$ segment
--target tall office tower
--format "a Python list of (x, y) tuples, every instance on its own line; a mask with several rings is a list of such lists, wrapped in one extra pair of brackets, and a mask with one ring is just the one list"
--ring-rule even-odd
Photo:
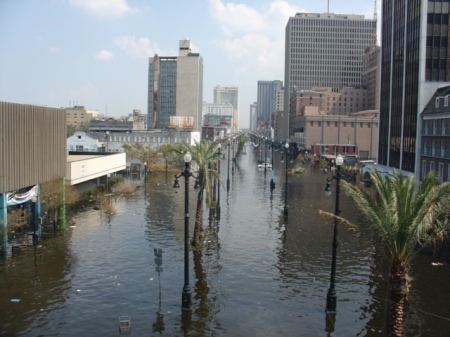
[(253, 102), (255, 103), (250, 104), (250, 116), (249, 127), (250, 131), (256, 131), (257, 127), (257, 112), (256, 114), (257, 108), (257, 102)]
[(290, 17), (287, 24), (285, 34), (285, 89), (283, 127), (282, 137), (288, 137), (290, 130), (288, 113), (289, 109), (290, 96), (294, 89), (309, 90), (313, 87), (330, 87), (337, 92), (342, 86), (356, 87), (361, 85), (362, 55), (365, 49), (372, 44), (373, 30), (376, 30), (376, 20), (370, 19), (365, 19), (363, 15), (351, 15), (327, 13), (320, 14), (314, 13), (296, 13), (295, 17)]
[(271, 113), (275, 110), (273, 110), (275, 98), (275, 94), (276, 90), (281, 90), (283, 86), (283, 82), (278, 80), (272, 81), (257, 81), (257, 115), (258, 123), (270, 123), (271, 117)]
[(239, 103), (238, 105), (239, 100), (238, 87), (222, 87), (219, 85), (214, 88), (214, 103), (228, 103), (232, 104), (234, 109), (233, 118), (232, 132), (236, 132), (240, 129), (238, 128), (239, 114)]
[(362, 77), (362, 86), (367, 89), (367, 96), (366, 105), (367, 109), (374, 110), (379, 110), (379, 92), (380, 90), (379, 85), (380, 71), (379, 73), (380, 65), (380, 47), (375, 45), (366, 48), (363, 56)]
[(191, 42), (188, 40), (179, 40), (179, 56), (161, 57), (157, 55), (149, 59), (148, 90), (148, 129), (163, 129), (168, 128), (171, 116), (189, 117), (193, 118), (193, 131), (201, 131), (202, 117), (203, 73), (203, 58), (197, 53), (191, 53)]
[(193, 117), (194, 121), (194, 131), (201, 131), (202, 125), (202, 111), (203, 89), (203, 59), (200, 54), (191, 52), (192, 46), (190, 40), (181, 40), (179, 43), (179, 53), (177, 69), (176, 107), (176, 116), (185, 117)]
[(419, 179), (421, 146), (421, 120), (420, 115), (438, 87), (450, 86), (450, 71), (448, 61), (450, 55), (448, 51), (448, 34), (449, 4), (448, 0), (429, 1), (425, 0), (382, 0), (382, 35), (379, 134), (379, 143), (377, 163), (379, 167), (383, 165), (385, 169), (392, 168), (414, 173)]

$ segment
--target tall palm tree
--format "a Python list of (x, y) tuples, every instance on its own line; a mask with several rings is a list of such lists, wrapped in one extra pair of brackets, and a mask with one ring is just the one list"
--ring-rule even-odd
[(204, 195), (206, 190), (206, 202), (209, 208), (211, 207), (213, 202), (211, 193), (212, 179), (215, 178), (221, 181), (217, 171), (211, 168), (216, 161), (221, 159), (218, 153), (218, 143), (205, 140), (201, 140), (200, 142), (195, 142), (194, 146), (183, 142), (180, 146), (180, 150), (176, 150), (174, 151), (190, 152), (197, 167), (197, 171), (199, 183), (199, 189), (198, 193), (194, 231), (192, 245), (197, 247), (203, 230), (203, 211)]
[[(384, 243), (390, 258), (390, 271), (389, 280), (390, 302), (388, 329), (388, 335), (401, 337), (403, 333), (403, 324), (404, 306), (408, 298), (412, 279), (408, 273), (411, 258), (418, 252), (420, 247), (428, 245), (445, 235), (448, 229), (446, 217), (449, 213), (450, 201), (450, 182), (437, 184), (437, 177), (435, 171), (430, 172), (420, 183), (411, 175), (407, 177), (397, 171), (393, 171), (393, 178), (382, 174), (374, 169), (371, 175), (372, 186), (375, 193), (365, 188), (343, 181), (343, 187), (346, 193), (352, 198), (374, 232)], [(337, 217), (343, 222), (348, 222), (344, 219)]]

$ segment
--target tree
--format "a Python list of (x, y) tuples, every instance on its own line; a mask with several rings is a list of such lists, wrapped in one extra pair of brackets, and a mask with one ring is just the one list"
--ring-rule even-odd
[(152, 149), (150, 145), (145, 145), (142, 143), (135, 142), (130, 144), (124, 144), (123, 147), (127, 155), (131, 158), (135, 159), (139, 159), (143, 164), (147, 162), (147, 171), (153, 171), (153, 168), (158, 161), (158, 156), (156, 151)]
[(68, 124), (66, 129), (67, 134), (67, 138), (72, 136), (72, 134), (73, 136), (76, 130), (77, 132), (76, 128), (77, 127), (71, 124)]
[[(366, 188), (343, 181), (343, 187), (347, 194), (353, 199), (377, 237), (385, 244), (390, 260), (390, 270), (389, 281), (390, 301), (388, 329), (389, 336), (403, 336), (403, 324), (404, 306), (407, 302), (412, 279), (408, 273), (411, 258), (418, 252), (420, 247), (426, 246), (442, 238), (448, 228), (446, 219), (450, 205), (450, 182), (437, 185), (437, 177), (435, 171), (430, 172), (420, 183), (411, 175), (407, 177), (396, 171), (392, 172), (394, 177), (384, 176), (376, 170), (372, 170), (371, 179), (375, 194)], [(345, 220), (335, 216), (344, 223), (351, 224)]]
[[(65, 184), (64, 180), (56, 175), (52, 180), (42, 183), (40, 192), (41, 196), (41, 203), (47, 210), (52, 211), (54, 224), (56, 225), (58, 222), (58, 216), (61, 206), (69, 205), (74, 203), (78, 201), (79, 195), (75, 189), (72, 185)], [(64, 213), (61, 214), (64, 216)]]
[(210, 167), (214, 167), (215, 162), (220, 159), (217, 149), (218, 149), (218, 143), (212, 142), (206, 140), (202, 140), (198, 142), (195, 141), (195, 145), (190, 145), (184, 142), (181, 145), (179, 149), (174, 149), (174, 151), (183, 154), (189, 151), (195, 164), (197, 167), (197, 171), (199, 183), (199, 188), (196, 211), (196, 216), (192, 246), (198, 246), (203, 229), (203, 212), (204, 192), (206, 189), (206, 203), (210, 208), (213, 204), (211, 193), (212, 178), (220, 179), (218, 172)]
[(168, 162), (171, 157), (173, 152), (174, 146), (170, 144), (162, 144), (161, 146), (160, 144), (159, 150), (162, 154), (163, 159), (164, 157), (165, 163), (165, 167), (167, 173), (168, 167)]

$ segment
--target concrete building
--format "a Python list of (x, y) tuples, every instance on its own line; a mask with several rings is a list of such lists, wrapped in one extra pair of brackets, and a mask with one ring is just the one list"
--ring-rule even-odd
[(449, 1), (430, 1), (422, 0), (402, 1), (382, 0), (382, 36), (381, 63), (379, 148), (378, 149), (377, 168), (387, 173), (391, 172), (393, 168), (409, 173), (414, 173), (415, 177), (420, 178), (422, 144), (420, 135), (422, 128), (422, 119), (420, 115), (438, 88), (450, 85), (450, 72), (448, 60), (450, 56), (448, 48), (448, 33)]
[(201, 126), (201, 122), (203, 87), (203, 58), (197, 53), (191, 53), (192, 46), (190, 40), (179, 40), (179, 56), (161, 57), (157, 55), (149, 59), (148, 88), (148, 129), (163, 129), (168, 128), (171, 116), (188, 117), (193, 118), (195, 131), (200, 131)]
[(367, 48), (364, 53), (363, 57), (362, 76), (362, 86), (367, 89), (366, 108), (370, 110), (379, 110), (380, 78), (380, 53), (381, 47), (373, 45)]
[[(363, 159), (374, 159), (377, 153), (378, 123), (378, 112), (373, 110), (350, 114), (346, 116), (330, 115), (324, 115), (319, 113), (317, 106), (306, 106), (303, 115), (298, 118), (298, 125), (290, 139), (291, 142), (296, 142), (300, 150), (306, 150), (313, 153), (315, 143), (328, 146), (336, 146), (337, 148), (350, 147), (353, 149), (347, 149), (346, 153), (353, 153), (357, 152), (353, 148), (358, 149), (357, 154)], [(322, 148), (320, 153), (334, 154), (329, 152), (329, 148)]]
[(450, 90), (450, 86), (446, 86), (438, 89), (428, 103), (422, 113), (422, 124), (421, 135), (422, 141), (421, 154), (421, 164), (420, 175), (422, 180), (429, 171), (436, 171), (439, 183), (446, 181), (450, 181), (450, 108), (449, 104)]
[(257, 106), (257, 102), (253, 102), (255, 103), (250, 104), (249, 110), (250, 108), (249, 119), (250, 117), (249, 126), (249, 130), (255, 132), (257, 129), (257, 117), (256, 112)]
[(327, 115), (347, 115), (366, 110), (366, 99), (367, 89), (360, 87), (344, 87), (337, 92), (333, 91), (332, 88), (327, 88), (315, 87), (311, 90), (296, 90), (292, 92), (290, 104), (289, 117), (290, 135), (292, 135), (295, 130), (299, 125), (299, 118), (305, 114), (305, 107), (317, 107), (318, 114)]
[(179, 41), (179, 55), (177, 61), (177, 68), (176, 103), (176, 116), (181, 117), (192, 117), (194, 121), (194, 127), (193, 131), (201, 132), (202, 122), (203, 83), (203, 58), (197, 53), (192, 53), (192, 44), (188, 39)]
[(62, 108), (66, 110), (67, 118), (67, 125), (71, 125), (78, 126), (82, 123), (89, 124), (90, 120), (98, 117), (98, 111), (85, 109), (85, 107), (76, 105), (77, 106), (66, 108)]
[[(372, 44), (373, 33), (376, 29), (376, 20), (365, 19), (363, 15), (353, 15), (326, 13), (321, 14), (315, 13), (296, 13), (294, 17), (290, 17), (287, 24), (285, 34), (285, 77), (284, 81), (285, 89), (284, 111), (289, 111), (290, 96), (293, 90), (310, 90), (314, 87), (328, 87), (337, 92), (344, 86), (351, 87), (361, 87), (362, 56), (365, 49)], [(282, 138), (288, 136), (289, 126), (289, 114), (284, 114)]]
[(239, 128), (239, 92), (238, 87), (222, 87), (218, 84), (214, 89), (214, 103), (220, 104), (227, 103), (231, 104), (234, 108), (233, 117), (233, 121), (232, 130), (234, 133), (238, 132)]
[(144, 114), (140, 112), (142, 111), (138, 109), (133, 109), (133, 112), (130, 117), (131, 117), (131, 120), (135, 123), (137, 123), (139, 131), (140, 130), (147, 130), (148, 120), (148, 114)]
[(264, 122), (270, 124), (271, 117), (271, 113), (274, 111), (276, 92), (281, 90), (283, 86), (283, 82), (278, 80), (272, 81), (257, 81), (257, 120), (259, 124)]

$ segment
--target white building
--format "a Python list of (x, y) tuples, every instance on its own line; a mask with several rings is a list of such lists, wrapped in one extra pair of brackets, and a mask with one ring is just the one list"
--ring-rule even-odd
[(238, 87), (222, 87), (219, 85), (214, 88), (214, 103), (219, 104), (228, 103), (232, 105), (234, 109), (233, 114), (233, 124), (232, 126), (233, 132), (238, 132), (239, 128), (239, 92)]

